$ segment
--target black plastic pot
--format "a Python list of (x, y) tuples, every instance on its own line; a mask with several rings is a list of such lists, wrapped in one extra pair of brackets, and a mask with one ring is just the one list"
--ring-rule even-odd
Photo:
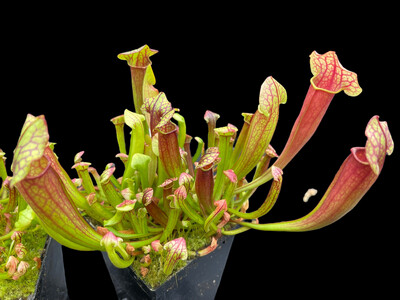
[(155, 289), (151, 288), (137, 276), (131, 268), (121, 269), (116, 268), (109, 260), (106, 252), (103, 252), (103, 256), (115, 288), (118, 299), (122, 300), (133, 299), (172, 299), (176, 300), (183, 299), (214, 299), (218, 289), (220, 282), (234, 238), (233, 236), (226, 236), (219, 239), (217, 249), (205, 256), (197, 258), (188, 262), (187, 266), (172, 276), (163, 284)]
[(51, 238), (48, 238), (45, 247), (45, 251), (42, 257), (42, 264), (34, 294), (29, 296), (27, 300), (55, 300), (53, 299), (61, 300), (65, 300), (69, 299), (65, 276), (63, 259), (62, 246), (58, 242)]

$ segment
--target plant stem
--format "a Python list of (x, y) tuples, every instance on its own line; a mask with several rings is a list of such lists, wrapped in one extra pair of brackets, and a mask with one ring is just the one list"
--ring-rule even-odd
[(124, 124), (125, 124), (123, 115), (111, 119), (111, 122), (115, 125), (117, 140), (119, 148), (120, 153), (126, 154), (125, 136), (124, 131)]
[(242, 233), (247, 231), (251, 229), (252, 228), (246, 227), (240, 227), (240, 228), (232, 230), (226, 230), (222, 229), (221, 232), (224, 235), (234, 235)]
[(162, 234), (163, 233), (160, 233), (149, 239), (140, 241), (130, 242), (128, 243), (135, 248), (139, 248), (150, 244), (152, 242), (160, 238)]
[(253, 114), (243, 113), (244, 121), (242, 128), (240, 131), (239, 136), (237, 139), (233, 152), (231, 156), (231, 165), (235, 165), (234, 164), (238, 159), (241, 154), (244, 145), (248, 134), (250, 124), (252, 117)]
[(111, 181), (109, 181), (101, 183), (102, 187), (103, 190), (109, 203), (114, 207), (115, 207), (123, 201), (122, 195), (118, 193), (115, 189)]
[[(154, 235), (154, 232), (144, 233), (136, 233), (132, 234), (122, 233), (118, 231), (112, 227), (106, 227), (108, 230), (112, 232), (115, 236), (120, 237), (126, 239), (137, 239), (146, 237)], [(159, 232), (163, 231), (163, 228), (158, 228), (157, 232)]]
[(78, 175), (82, 180), (82, 185), (84, 188), (86, 193), (88, 194), (95, 193), (95, 189), (93, 183), (91, 179), (87, 168), (80, 170), (77, 168)]
[(267, 171), (254, 180), (242, 186), (235, 189), (234, 192), (235, 194), (238, 193), (246, 191), (251, 190), (258, 187), (267, 182), (273, 178), (271, 171), (271, 169), (270, 167)]
[[(132, 178), (135, 172), (132, 166), (132, 159), (135, 153), (144, 153), (144, 146), (145, 142), (143, 121), (144, 117), (141, 117), (136, 114), (130, 113), (125, 110), (125, 114), (129, 116), (132, 121), (132, 128), (129, 153), (128, 158), (123, 176), (121, 189), (125, 189), (127, 186), (125, 179)], [(127, 118), (125, 116), (125, 121)]]
[(138, 213), (138, 221), (141, 233), (148, 233), (148, 229), (147, 220), (148, 217), (146, 208), (142, 207), (143, 208), (139, 208)]
[(199, 159), (203, 152), (204, 148), (204, 142), (201, 138), (197, 137), (195, 137), (195, 139), (198, 143), (198, 145), (195, 153), (193, 157), (192, 156), (192, 161), (195, 162)]
[(200, 210), (200, 206), (198, 204), (192, 197), (188, 192), (187, 196), (186, 200), (187, 200), (189, 205), (193, 208), (198, 211)]
[(140, 227), (139, 221), (136, 215), (131, 211), (129, 214), (129, 220), (133, 228), (136, 233), (140, 234), (144, 233), (141, 230), (141, 225)]
[(185, 120), (183, 116), (175, 112), (173, 116), (173, 117), (178, 123), (179, 130), (178, 135), (178, 144), (180, 148), (183, 148), (184, 146), (185, 141), (186, 137), (186, 125)]
[(177, 222), (181, 212), (181, 210), (177, 208), (171, 208), (170, 213), (168, 217), (168, 221), (160, 240), (161, 243), (165, 241), (168, 237), (170, 235), (171, 235), (176, 226)]
[(214, 201), (219, 201), (223, 192), (223, 189), (226, 177), (223, 172), (224, 171), (229, 168), (228, 167), (230, 162), (230, 158), (232, 147), (230, 147), (230, 141), (231, 137), (229, 136), (220, 136), (219, 147), (221, 161), (218, 165), (217, 170), (214, 189)]
[(180, 197), (177, 197), (178, 202), (179, 206), (186, 215), (192, 220), (201, 225), (204, 225), (204, 220), (198, 213), (190, 204), (189, 201), (184, 201), (188, 198), (184, 199)]
[(238, 183), (231, 182), (229, 179), (228, 182), (227, 186), (223, 195), (223, 198), (226, 200), (227, 204), (228, 207), (232, 207), (234, 203), (233, 199), (232, 199), (234, 195), (233, 192), (237, 184)]
[[(0, 156), (0, 178), (4, 181), (5, 181), (7, 177), (7, 173), (5, 165), (5, 161), (1, 155)], [(2, 153), (1, 150), (0, 148), (0, 153)]]

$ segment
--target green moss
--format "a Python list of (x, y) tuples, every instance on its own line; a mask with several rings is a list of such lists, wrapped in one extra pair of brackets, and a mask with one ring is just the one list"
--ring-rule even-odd
[[(141, 266), (140, 260), (143, 256), (138, 256), (132, 265), (132, 269), (137, 275), (140, 278), (150, 287), (154, 289), (163, 283), (181, 269), (187, 265), (187, 261), (180, 260), (175, 267), (173, 272), (170, 276), (166, 276), (163, 271), (163, 267), (166, 256), (166, 251), (162, 251), (159, 253), (152, 251), (150, 252), (151, 262), (147, 275), (143, 277), (140, 272)], [(193, 226), (192, 230), (181, 230), (174, 233), (174, 235), (168, 240), (172, 240), (176, 238), (181, 237), (185, 238), (188, 251), (197, 251), (202, 249), (206, 247), (210, 244), (211, 240), (210, 238), (204, 236), (204, 229), (200, 227)]]
[(25, 233), (22, 237), (22, 242), (28, 250), (27, 255), (22, 259), (30, 264), (30, 266), (25, 274), (15, 281), (10, 279), (4, 280), (0, 280), (0, 299), (8, 300), (9, 299), (24, 299), (35, 291), (36, 284), (39, 274), (39, 270), (35, 267), (37, 262), (33, 261), (33, 257), (41, 257), (47, 236), (43, 229), (39, 229), (32, 232)]

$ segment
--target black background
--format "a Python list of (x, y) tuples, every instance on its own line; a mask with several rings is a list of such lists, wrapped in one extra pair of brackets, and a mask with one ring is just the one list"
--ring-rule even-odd
[[(84, 12), (78, 7), (67, 11), (60, 8), (34, 13), (27, 9), (23, 15), (16, 8), (9, 11), (13, 17), (2, 24), (0, 126), (0, 148), (7, 153), (9, 167), (12, 160), (12, 153), (27, 113), (46, 116), (51, 141), (57, 143), (55, 150), (61, 163), (71, 176), (76, 177), (70, 168), (77, 152), (85, 150), (84, 159), (101, 172), (108, 162), (120, 163), (114, 157), (118, 150), (111, 118), (123, 113), (125, 108), (133, 110), (129, 68), (124, 61), (117, 60), (117, 54), (134, 49), (146, 44), (160, 52), (151, 58), (159, 90), (165, 92), (169, 100), (185, 116), (189, 135), (207, 138), (207, 127), (203, 117), (205, 110), (209, 109), (222, 115), (217, 125), (224, 126), (229, 122), (240, 128), (242, 124), (241, 112), (253, 112), (257, 109), (259, 90), (264, 79), (271, 75), (285, 87), (288, 95), (287, 103), (281, 106), (279, 122), (272, 143), (278, 153), (282, 150), (299, 111), (310, 83), (309, 54), (314, 50), (322, 54), (330, 50), (336, 51), (343, 66), (357, 73), (363, 93), (354, 99), (342, 93), (336, 95), (316, 134), (284, 171), (283, 188), (275, 208), (260, 222), (270, 222), (294, 219), (309, 213), (318, 202), (352, 147), (365, 145), (364, 127), (372, 116), (379, 115), (382, 121), (387, 121), (395, 143), (398, 138), (397, 102), (399, 98), (395, 70), (398, 66), (394, 33), (394, 23), (389, 17), (382, 21), (382, 11), (372, 11), (361, 19), (349, 14), (302, 15), (292, 18), (279, 11), (269, 10), (256, 16), (251, 12), (239, 11), (234, 14), (210, 6), (205, 12), (186, 8), (178, 16), (154, 12), (152, 8), (131, 11), (124, 7), (100, 13), (90, 10)], [(388, 294), (393, 291), (398, 265), (398, 254), (395, 207), (399, 195), (395, 194), (397, 150), (388, 158), (379, 179), (355, 209), (335, 224), (315, 232), (301, 233), (277, 233), (249, 231), (236, 237), (217, 296), (219, 300), (228, 295), (269, 298), (287, 298), (296, 296), (357, 295), (368, 293)], [(113, 288), (99, 252), (82, 253), (65, 249), (66, 272), (71, 299), (113, 299)], [(252, 209), (262, 203), (268, 191), (268, 184), (252, 197)], [(304, 194), (311, 186), (320, 192), (307, 203), (301, 201)]]

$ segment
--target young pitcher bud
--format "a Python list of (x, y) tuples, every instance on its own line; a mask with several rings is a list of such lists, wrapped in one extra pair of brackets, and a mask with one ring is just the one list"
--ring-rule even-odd
[(163, 270), (166, 275), (170, 275), (172, 272), (175, 266), (178, 262), (180, 260), (186, 260), (188, 256), (188, 252), (186, 247), (186, 243), (185, 239), (182, 237), (177, 239), (176, 239), (169, 242), (164, 245), (164, 250), (168, 251), (167, 252), (167, 255), (166, 260), (164, 264)]
[(16, 244), (14, 249), (18, 257), (18, 258), (22, 259), (27, 253), (28, 252), (26, 248), (22, 243), (17, 243), (19, 244)]
[(13, 280), (17, 280), (23, 275), (26, 273), (29, 267), (29, 263), (25, 262), (26, 261), (21, 261), (18, 265), (17, 272), (15, 272), (12, 278)]
[(163, 247), (160, 242), (160, 240), (156, 240), (152, 242), (151, 245), (152, 249), (156, 252), (158, 252), (162, 250), (163, 248)]
[(17, 258), (13, 256), (9, 256), (5, 267), (8, 271), (9, 276), (10, 275), (13, 275), (17, 270), (17, 266), (19, 262)]
[(16, 231), (12, 234), (11, 239), (12, 240), (16, 243), (16, 244), (21, 243), (23, 232), (19, 231)]

